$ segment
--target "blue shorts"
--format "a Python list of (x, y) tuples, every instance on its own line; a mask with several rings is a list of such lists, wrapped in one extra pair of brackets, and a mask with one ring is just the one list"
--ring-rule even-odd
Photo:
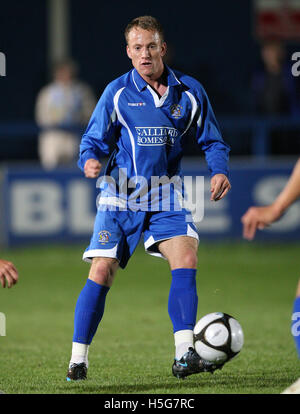
[(125, 211), (104, 211), (98, 210), (95, 221), (93, 234), (89, 246), (84, 253), (83, 260), (89, 262), (95, 257), (103, 257), (116, 258), (119, 262), (120, 268), (125, 268), (129, 259), (139, 243), (142, 233), (144, 233), (144, 244), (146, 252), (154, 256), (163, 257), (156, 246), (158, 242), (182, 235), (193, 237), (199, 240), (195, 224), (185, 219), (191, 214), (188, 210), (183, 209), (179, 211), (160, 211), (156, 212), (134, 211), (129, 210)]

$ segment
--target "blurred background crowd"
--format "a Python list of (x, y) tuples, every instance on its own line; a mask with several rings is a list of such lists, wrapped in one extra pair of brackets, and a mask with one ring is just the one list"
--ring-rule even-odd
[[(209, 96), (225, 139), (232, 146), (231, 154), (240, 156), (293, 155), (300, 152), (300, 77), (292, 75), (292, 54), (300, 49), (300, 0), (245, 0), (241, 2), (216, 0), (204, 3), (195, 1), (163, 3), (157, 0), (147, 4), (137, 1), (109, 3), (92, 0), (28, 0), (24, 2), (2, 2), (0, 16), (0, 51), (6, 55), (6, 76), (0, 78), (0, 161), (27, 161), (40, 162), (44, 168), (50, 169), (62, 164), (72, 164), (77, 156), (79, 140), (94, 107), (107, 83), (131, 69), (131, 63), (125, 52), (124, 28), (131, 19), (140, 15), (150, 14), (158, 18), (164, 27), (168, 49), (166, 61), (171, 67), (192, 75), (203, 84)], [(195, 155), (196, 145), (191, 138), (186, 148), (186, 156)]]

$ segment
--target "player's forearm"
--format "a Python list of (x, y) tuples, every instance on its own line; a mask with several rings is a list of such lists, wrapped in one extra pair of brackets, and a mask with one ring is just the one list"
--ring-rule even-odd
[(273, 204), (274, 209), (276, 209), (281, 214), (294, 202), (300, 197), (300, 158), (299, 158), (288, 181), (286, 185), (282, 191), (276, 199)]
[(214, 145), (211, 145), (209, 149), (205, 151), (205, 156), (208, 167), (212, 177), (217, 174), (223, 174), (228, 176), (229, 172), (228, 164), (229, 156), (229, 150), (227, 146), (221, 142), (219, 142)]
[(84, 167), (87, 160), (90, 159), (94, 159), (100, 161), (100, 159), (104, 157), (105, 155), (104, 151), (101, 151), (99, 147), (99, 146), (103, 145), (102, 146), (105, 150), (107, 146), (101, 144), (100, 140), (97, 143), (97, 139), (94, 138), (90, 136), (85, 133), (82, 138), (80, 145), (79, 152), (79, 156), (78, 165), (82, 171), (84, 171)]

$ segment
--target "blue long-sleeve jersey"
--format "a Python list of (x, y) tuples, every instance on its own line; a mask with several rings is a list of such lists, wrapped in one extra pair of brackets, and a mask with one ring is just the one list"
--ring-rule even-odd
[(166, 66), (168, 86), (164, 95), (160, 98), (134, 68), (132, 70), (108, 84), (96, 106), (81, 142), (80, 149), (79, 167), (83, 170), (86, 161), (91, 158), (100, 160), (109, 154), (109, 141), (114, 134), (116, 142), (116, 149), (111, 156), (104, 173), (117, 179), (119, 168), (126, 168), (128, 179), (143, 175), (149, 183), (152, 176), (165, 176), (170, 177), (181, 174), (180, 162), (182, 157), (184, 144), (189, 128), (194, 127), (195, 138), (204, 153), (211, 176), (220, 173), (228, 175), (228, 161), (229, 147), (223, 140), (211, 106), (205, 90), (199, 82), (193, 78), (173, 70)]

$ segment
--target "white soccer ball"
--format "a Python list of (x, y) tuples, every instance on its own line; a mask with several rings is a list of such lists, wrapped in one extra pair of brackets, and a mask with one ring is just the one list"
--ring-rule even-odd
[(242, 328), (238, 321), (227, 313), (215, 312), (206, 315), (199, 320), (195, 326), (194, 331), (194, 346), (196, 351), (200, 357), (208, 361), (214, 362), (216, 364), (221, 364), (235, 357), (242, 349), (244, 342), (244, 336)]

